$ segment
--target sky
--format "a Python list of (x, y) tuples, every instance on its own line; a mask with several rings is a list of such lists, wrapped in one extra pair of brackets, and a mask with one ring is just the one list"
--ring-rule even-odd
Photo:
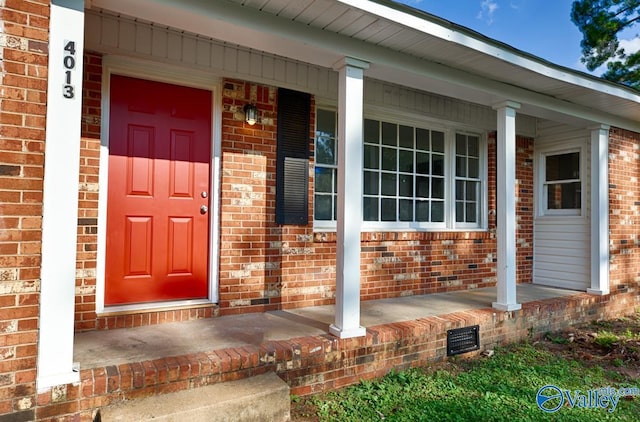
[[(581, 53), (580, 43), (582, 35), (576, 26), (571, 22), (570, 13), (573, 0), (395, 0), (430, 13), (476, 31), (487, 37), (497, 40), (556, 64), (600, 76), (602, 68), (590, 73), (580, 61)], [(640, 48), (640, 38), (636, 32), (623, 34), (630, 41), (625, 41), (620, 37), (622, 46)]]

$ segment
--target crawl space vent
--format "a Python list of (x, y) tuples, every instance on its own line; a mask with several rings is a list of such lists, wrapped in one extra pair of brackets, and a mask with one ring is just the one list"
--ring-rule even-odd
[(447, 332), (447, 356), (451, 356), (465, 353), (479, 349), (479, 325), (466, 327), (449, 330)]

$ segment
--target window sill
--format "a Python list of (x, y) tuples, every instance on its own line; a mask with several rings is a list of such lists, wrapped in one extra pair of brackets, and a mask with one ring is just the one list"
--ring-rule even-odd
[[(445, 240), (474, 240), (495, 239), (495, 231), (484, 229), (480, 229), (448, 230), (442, 229), (440, 230), (378, 230), (374, 231), (370, 230), (361, 232), (361, 242), (382, 241), (422, 241)], [(335, 242), (337, 237), (335, 229), (320, 229), (316, 228), (314, 231), (314, 242)]]

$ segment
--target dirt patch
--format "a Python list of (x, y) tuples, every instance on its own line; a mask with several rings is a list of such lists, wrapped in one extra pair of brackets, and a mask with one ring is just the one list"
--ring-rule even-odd
[(640, 377), (640, 312), (630, 316), (611, 320), (601, 321), (578, 325), (555, 333), (547, 333), (539, 343), (552, 352), (568, 359), (579, 361), (587, 365), (596, 365), (601, 367), (605, 370), (616, 372), (626, 377), (636, 378)]

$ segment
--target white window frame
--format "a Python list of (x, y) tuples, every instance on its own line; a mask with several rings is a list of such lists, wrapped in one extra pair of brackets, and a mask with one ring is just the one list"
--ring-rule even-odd
[(315, 204), (316, 206), (315, 195), (316, 173), (315, 171), (317, 163), (317, 126), (318, 120), (317, 115), (318, 115), (317, 111), (321, 109), (327, 111), (334, 112), (336, 115), (336, 120), (335, 137), (336, 143), (335, 147), (336, 161), (335, 165), (330, 165), (322, 164), (321, 167), (335, 169), (337, 178), (337, 170), (338, 166), (337, 161), (337, 144), (338, 140), (337, 117), (337, 111), (335, 107), (327, 106), (320, 106), (316, 104), (315, 116), (314, 123), (315, 121), (314, 134), (314, 151), (313, 184), (313, 198), (311, 202), (313, 210), (312, 214), (313, 218), (313, 224), (314, 230), (323, 231), (336, 231), (336, 220), (315, 220)]
[[(362, 220), (362, 230), (370, 232), (375, 231), (486, 231), (488, 227), (488, 145), (486, 132), (465, 126), (461, 124), (450, 124), (440, 121), (431, 120), (421, 116), (400, 115), (380, 110), (366, 110), (363, 118), (429, 130), (443, 132), (445, 136), (445, 199), (444, 222), (374, 222)], [(479, 140), (479, 155), (480, 165), (479, 172), (480, 178), (479, 219), (478, 223), (456, 223), (456, 214), (455, 187), (456, 181), (455, 170), (456, 158), (455, 154), (456, 134), (477, 136)], [(315, 220), (315, 209), (313, 225), (315, 231), (336, 231), (336, 220)], [(316, 104), (316, 110), (321, 109), (336, 112), (335, 107)], [(313, 206), (315, 206), (315, 155), (317, 151), (314, 135), (314, 195)], [(364, 167), (359, 170), (364, 172)]]
[[(450, 167), (453, 180), (446, 185), (451, 185), (452, 189), (451, 195), (452, 204), (448, 207), (452, 210), (451, 220), (454, 227), (453, 228), (467, 231), (481, 229), (486, 230), (487, 226), (487, 212), (488, 204), (487, 200), (488, 194), (488, 146), (486, 137), (475, 131), (459, 130), (455, 130), (452, 135), (452, 149), (450, 159), (451, 163)], [(478, 137), (479, 142), (478, 146), (479, 150), (479, 168), (480, 196), (478, 200), (479, 213), (478, 217), (479, 221), (475, 223), (456, 222), (456, 195), (455, 188), (457, 177), (455, 173), (456, 158), (455, 147), (457, 134)], [(469, 178), (459, 178), (465, 180)]]
[[(538, 216), (545, 217), (561, 217), (565, 216), (569, 217), (584, 216), (586, 211), (586, 199), (587, 194), (586, 187), (586, 152), (584, 146), (577, 146), (560, 149), (555, 149), (540, 151), (538, 155), (538, 163), (537, 167), (538, 173), (538, 187), (537, 191), (538, 205)], [(546, 188), (547, 184), (546, 177), (546, 160), (548, 156), (553, 156), (574, 153), (579, 153), (580, 175), (579, 181), (581, 188), (580, 209), (551, 209), (547, 208), (548, 203), (547, 201)]]

